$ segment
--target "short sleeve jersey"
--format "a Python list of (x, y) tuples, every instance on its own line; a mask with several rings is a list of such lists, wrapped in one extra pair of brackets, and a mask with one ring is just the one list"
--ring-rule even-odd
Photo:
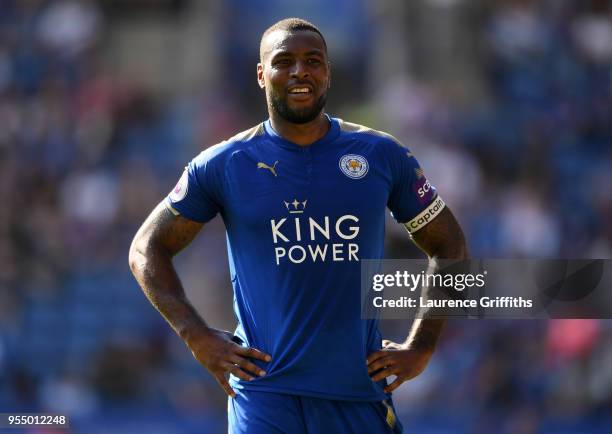
[(220, 213), (226, 226), (229, 264), (234, 293), (234, 309), (238, 323), (235, 333), (245, 344), (271, 354), (271, 363), (255, 361), (268, 374), (249, 382), (231, 376), (232, 387), (341, 400), (372, 401), (385, 399), (381, 384), (370, 381), (365, 360), (368, 354), (382, 348), (377, 320), (361, 320), (360, 281), (360, 260), (383, 258), (386, 207), (411, 232), (418, 230), (439, 213), (444, 204), (408, 149), (390, 135), (330, 117), (330, 128), (324, 137), (308, 146), (299, 146), (280, 137), (267, 121), (228, 140), (205, 150), (190, 162), (175, 188), (166, 199), (167, 206), (173, 213), (198, 222), (207, 222)]

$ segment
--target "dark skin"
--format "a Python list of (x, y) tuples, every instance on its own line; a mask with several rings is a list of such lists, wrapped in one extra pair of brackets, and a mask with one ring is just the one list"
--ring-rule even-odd
[(242, 347), (231, 340), (232, 333), (209, 327), (186, 297), (184, 290), (172, 262), (173, 257), (190, 243), (205, 225), (172, 214), (162, 202), (152, 212), (138, 231), (131, 245), (129, 256), (130, 267), (146, 296), (188, 346), (196, 360), (206, 367), (228, 395), (234, 397), (235, 393), (229, 384), (226, 375), (230, 372), (244, 380), (250, 380), (257, 376), (262, 376), (266, 373), (253, 363), (250, 359), (258, 359), (267, 362), (271, 360), (270, 356), (256, 349)]
[[(387, 340), (383, 340), (381, 350), (369, 354), (367, 358), (368, 371), (373, 381), (378, 381), (390, 376), (396, 375), (396, 379), (385, 388), (385, 392), (390, 393), (406, 381), (416, 377), (424, 371), (434, 351), (439, 337), (446, 321), (442, 319), (415, 319), (407, 339), (401, 343), (397, 343)], [(429, 270), (433, 273), (437, 270), (436, 259), (468, 259), (469, 255), (464, 235), (458, 223), (450, 209), (446, 207), (435, 219), (412, 235), (412, 239), (418, 247), (426, 253), (430, 262)]]
[[(186, 344), (194, 356), (213, 376), (228, 395), (234, 397), (235, 393), (227, 381), (227, 375), (231, 373), (246, 381), (266, 374), (251, 361), (255, 359), (270, 362), (271, 356), (253, 348), (245, 348), (232, 341), (232, 334), (209, 326), (188, 300), (173, 264), (173, 258), (195, 238), (204, 225), (172, 214), (162, 202), (152, 212), (139, 229), (131, 245), (129, 256), (130, 268), (147, 297)], [(284, 99), (290, 110), (307, 112), (316, 106), (317, 100), (326, 93), (330, 83), (330, 69), (324, 44), (318, 34), (308, 31), (287, 32), (281, 30), (270, 33), (262, 42), (262, 58), (257, 67), (257, 76), (260, 86), (265, 89), (271, 123), (276, 132), (286, 139), (300, 146), (306, 146), (323, 137), (330, 127), (322, 109), (311, 121), (298, 124), (287, 121), (275, 111), (271, 102), (272, 97)], [(383, 349), (369, 355), (366, 361), (374, 381), (396, 374), (398, 379), (386, 388), (389, 393), (405, 381), (415, 377), (424, 370), (432, 354), (444, 323), (442, 320), (416, 320), (406, 341), (401, 344), (383, 340)], [(413, 235), (414, 242), (435, 262), (435, 258), (467, 258), (467, 250), (462, 231), (447, 207), (440, 215)], [(291, 90), (299, 87), (309, 89), (306, 93), (292, 94)]]
[[(322, 110), (312, 121), (302, 124), (291, 123), (279, 115), (271, 106), (272, 96), (275, 94), (282, 98), (286, 98), (289, 108), (296, 110), (307, 110), (316, 105), (316, 100), (328, 91), (331, 81), (331, 73), (325, 45), (319, 35), (313, 32), (304, 30), (293, 32), (278, 30), (269, 34), (262, 42), (262, 60), (257, 66), (257, 77), (260, 88), (265, 89), (269, 115), (272, 126), (277, 133), (286, 139), (301, 146), (306, 146), (323, 137), (329, 129), (329, 123)], [(297, 87), (308, 87), (309, 92), (305, 94), (292, 94), (291, 89)]]

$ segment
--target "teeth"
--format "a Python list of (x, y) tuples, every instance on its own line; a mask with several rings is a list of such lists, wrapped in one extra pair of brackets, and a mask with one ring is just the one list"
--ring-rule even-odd
[(307, 93), (311, 91), (307, 88), (295, 88), (290, 91), (290, 93)]

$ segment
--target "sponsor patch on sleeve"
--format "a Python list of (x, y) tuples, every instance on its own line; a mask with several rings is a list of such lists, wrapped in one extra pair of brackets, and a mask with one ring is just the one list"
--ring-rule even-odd
[(443, 210), (445, 206), (445, 202), (438, 196), (428, 207), (415, 217), (404, 225), (407, 229), (410, 234), (414, 233), (426, 225), (436, 217)]
[(180, 201), (185, 198), (188, 190), (188, 173), (186, 168), (181, 177), (174, 188), (170, 193), (168, 197), (171, 203), (175, 203)]
[(413, 186), (413, 191), (415, 194), (419, 203), (423, 204), (431, 202), (436, 193), (436, 190), (426, 177), (423, 174), (422, 170), (419, 167), (417, 174), (417, 179)]

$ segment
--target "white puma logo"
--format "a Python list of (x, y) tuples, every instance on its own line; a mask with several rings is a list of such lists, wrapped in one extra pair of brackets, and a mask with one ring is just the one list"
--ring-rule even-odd
[(276, 165), (278, 164), (278, 160), (274, 162), (275, 163), (271, 166), (267, 165), (266, 163), (260, 162), (257, 163), (257, 168), (259, 169), (261, 168), (269, 170), (276, 178), (278, 176), (276, 170)]

